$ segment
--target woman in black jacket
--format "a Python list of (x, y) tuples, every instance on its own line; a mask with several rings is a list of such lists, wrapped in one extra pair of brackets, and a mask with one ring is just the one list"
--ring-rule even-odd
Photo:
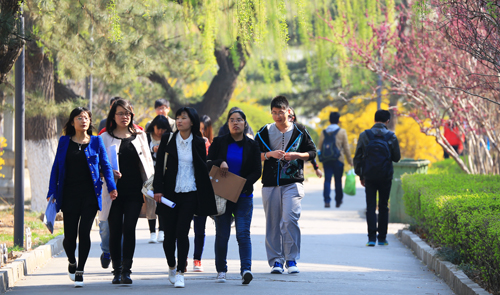
[(240, 269), (243, 284), (248, 284), (253, 278), (251, 271), (251, 258), (252, 252), (250, 234), (250, 227), (253, 210), (253, 185), (260, 178), (262, 170), (259, 145), (243, 133), (247, 124), (245, 114), (240, 110), (234, 110), (228, 114), (227, 122), (229, 127), (230, 134), (215, 138), (209, 150), (208, 159), (209, 170), (214, 165), (220, 167), (222, 176), (228, 171), (244, 178), (247, 180), (236, 203), (228, 201), (226, 205), (226, 213), (215, 218), (216, 226), (215, 255), (216, 267), (218, 274), (216, 282), (226, 282), (228, 241), (230, 236), (232, 215), (234, 215), (236, 231), (236, 236), (239, 248), (241, 268)]
[[(157, 164), (164, 163), (164, 157), (168, 155), (166, 170), (159, 164), (155, 166), (154, 191), (154, 198), (159, 203), (156, 210), (157, 214), (163, 217), (165, 236), (163, 246), (169, 268), (169, 281), (179, 288), (184, 288), (184, 273), (189, 247), (189, 241), (188, 236), (191, 222), (194, 214), (201, 216), (216, 215), (217, 211), (213, 189), (209, 178), (206, 161), (205, 142), (200, 133), (200, 120), (195, 109), (188, 107), (183, 107), (176, 112), (176, 125), (178, 129), (169, 140), (171, 132), (164, 134), (157, 152)], [(176, 206), (171, 208), (161, 203), (161, 196), (174, 202)], [(177, 267), (175, 256), (176, 244), (177, 242)]]
[[(156, 157), (157, 153), (163, 134), (172, 132), (172, 129), (167, 118), (162, 115), (157, 115), (151, 122), (146, 130), (148, 144), (151, 154), (153, 160), (153, 164), (156, 165)], [(158, 232), (158, 236), (156, 236), (156, 230), (155, 226), (156, 222), (156, 216), (155, 211), (156, 205), (154, 201), (148, 198), (146, 199), (147, 209), (147, 216), (149, 225), (150, 233), (150, 238), (149, 243), (164, 242), (164, 234), (163, 223), (160, 216), (158, 217), (159, 225)]]

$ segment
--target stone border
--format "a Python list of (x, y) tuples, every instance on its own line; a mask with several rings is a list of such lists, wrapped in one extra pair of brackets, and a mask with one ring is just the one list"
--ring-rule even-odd
[(462, 270), (457, 269), (455, 265), (447, 261), (441, 261), (437, 256), (437, 251), (432, 248), (424, 241), (410, 231), (406, 230), (399, 230), (396, 236), (402, 243), (412, 250), (417, 257), (419, 259), (431, 270), (435, 272), (438, 276), (442, 278), (447, 285), (458, 295), (486, 295), (491, 294), (469, 279)]
[(21, 257), (1, 268), (0, 269), (0, 293), (4, 293), (8, 290), (14, 287), (15, 283), (19, 280), (32, 273), (38, 268), (42, 266), (55, 255), (60, 254), (63, 250), (63, 246), (62, 244), (64, 235), (60, 235), (47, 243), (47, 244), (40, 246), (33, 250), (23, 254)]

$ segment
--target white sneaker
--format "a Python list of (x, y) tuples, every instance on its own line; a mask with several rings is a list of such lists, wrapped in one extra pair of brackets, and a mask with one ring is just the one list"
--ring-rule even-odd
[(194, 260), (193, 263), (193, 271), (196, 272), (203, 272), (203, 266), (201, 264), (201, 260)]
[(225, 283), (226, 281), (226, 272), (219, 272), (217, 276), (216, 281), (218, 283)]
[(172, 268), (169, 268), (168, 275), (169, 281), (172, 283), (170, 284), (175, 284), (176, 278), (175, 280), (176, 274), (176, 267)]
[(179, 272), (177, 272), (177, 274), (175, 276), (175, 282), (174, 287), (177, 288), (183, 288), (185, 287), (184, 278), (184, 274)]
[(151, 239), (147, 242), (150, 243), (156, 243), (157, 241), (156, 233), (151, 233), (150, 238)]
[(249, 284), (251, 280), (252, 282), (253, 276), (253, 275), (250, 270), (245, 270), (242, 274), (242, 284)]
[(300, 273), (300, 272), (297, 266), (295, 261), (287, 261), (286, 265), (288, 269), (288, 274), (293, 274)]
[(159, 242), (163, 242), (164, 240), (164, 231), (159, 231), (158, 233), (158, 237), (157, 241)]

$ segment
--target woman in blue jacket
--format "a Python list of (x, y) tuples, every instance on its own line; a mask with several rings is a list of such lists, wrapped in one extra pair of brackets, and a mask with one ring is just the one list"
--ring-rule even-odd
[[(64, 128), (64, 135), (60, 138), (54, 163), (52, 169), (49, 186), (48, 199), (53, 196), (56, 203), (56, 211), (62, 210), (64, 214), (64, 236), (63, 246), (69, 261), (68, 272), (71, 280), (75, 281), (75, 287), (83, 287), (83, 270), (91, 247), (90, 233), (97, 210), (102, 210), (102, 183), (99, 172), (102, 172), (112, 199), (118, 197), (112, 169), (101, 137), (92, 135), (92, 116), (89, 110), (80, 106), (71, 112), (69, 119)], [(77, 234), (79, 239), (79, 260), (77, 265), (75, 255)]]

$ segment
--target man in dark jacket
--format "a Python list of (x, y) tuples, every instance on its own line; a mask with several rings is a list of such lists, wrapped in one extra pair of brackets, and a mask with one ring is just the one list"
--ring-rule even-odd
[(288, 117), (290, 113), (288, 101), (284, 96), (276, 96), (271, 103), (271, 113), (275, 123), (268, 124), (260, 129), (256, 136), (256, 141), (260, 144), (261, 158), (264, 163), (262, 181), (263, 185), (262, 192), (262, 197), (266, 218), (266, 247), (268, 262), (272, 269), (271, 273), (282, 274), (285, 262), (289, 273), (299, 273), (296, 263), (300, 256), (300, 229), (298, 223), (301, 211), (301, 200), (304, 196), (304, 189), (303, 185), (304, 177), (303, 166), (305, 161), (310, 161), (316, 157), (316, 150), (315, 145), (305, 127), (290, 122)]
[[(378, 110), (375, 114), (375, 123), (372, 128), (361, 133), (359, 137), (354, 159), (355, 172), (360, 178), (361, 184), (365, 187), (367, 208), (366, 214), (368, 229), (368, 241), (367, 246), (375, 246), (378, 237), (378, 245), (389, 245), (386, 239), (387, 233), (389, 212), (388, 203), (391, 187), (393, 175), (393, 167), (392, 162), (398, 162), (401, 157), (399, 144), (396, 135), (387, 129), (388, 124), (391, 116), (389, 111), (385, 110)], [(377, 191), (379, 198), (379, 207), (378, 228), (377, 226), (376, 205)]]

